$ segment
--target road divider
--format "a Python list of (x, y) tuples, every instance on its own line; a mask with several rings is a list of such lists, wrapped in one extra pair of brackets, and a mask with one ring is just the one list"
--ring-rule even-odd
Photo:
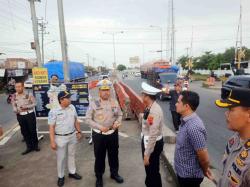
[(115, 82), (117, 83), (114, 83), (114, 87), (115, 91), (116, 94), (121, 108), (123, 112), (123, 115), (125, 119), (131, 119), (132, 115), (131, 114), (130, 103), (130, 99), (129, 97), (122, 86), (119, 82)]
[(124, 89), (128, 96), (130, 100), (130, 109), (132, 113), (136, 115), (137, 119), (139, 119), (140, 114), (144, 112), (145, 106), (143, 103), (141, 98), (137, 95), (133, 89), (132, 89), (127, 85), (121, 82), (118, 83), (124, 88)]

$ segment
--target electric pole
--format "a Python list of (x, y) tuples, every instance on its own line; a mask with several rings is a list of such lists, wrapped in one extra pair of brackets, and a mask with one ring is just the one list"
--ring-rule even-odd
[(41, 61), (43, 65), (44, 63), (44, 36), (45, 34), (49, 34), (50, 33), (46, 32), (46, 26), (48, 23), (49, 22), (45, 22), (43, 18), (40, 19), (41, 22), (37, 24), (40, 26), (40, 30), (39, 30), (41, 34), (41, 47), (42, 49), (41, 52), (42, 50), (42, 54), (41, 57), (42, 55), (41, 59), (42, 59)]
[(38, 23), (36, 15), (35, 5), (35, 1), (40, 2), (40, 0), (28, 0), (30, 3), (31, 14), (32, 24), (33, 28), (34, 40), (36, 55), (37, 59), (38, 67), (41, 67), (42, 66), (41, 57), (41, 53), (39, 41), (38, 30)]
[(69, 76), (68, 59), (68, 55), (66, 34), (65, 29), (64, 18), (63, 5), (63, 1), (61, 0), (57, 0), (58, 10), (59, 24), (60, 36), (61, 44), (62, 58), (63, 62), (64, 76), (64, 81), (67, 82), (69, 81)]

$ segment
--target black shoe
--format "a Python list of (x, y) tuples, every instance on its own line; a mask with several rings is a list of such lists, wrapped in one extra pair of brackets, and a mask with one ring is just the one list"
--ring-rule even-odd
[(64, 184), (64, 177), (62, 178), (58, 178), (57, 186), (58, 185), (60, 187), (62, 187)]
[(0, 169), (3, 169), (4, 168), (1, 164), (0, 167)]
[(76, 174), (70, 174), (69, 172), (69, 178), (73, 178), (77, 180), (81, 180), (82, 178), (79, 174), (75, 173)]
[(96, 187), (103, 187), (103, 181), (102, 177), (97, 177), (96, 183)]
[(124, 179), (120, 176), (118, 175), (120, 174), (113, 175), (115, 174), (111, 174), (111, 179), (113, 179), (118, 183), (123, 183), (124, 181)]
[(26, 151), (22, 152), (22, 155), (25, 155), (33, 151), (31, 150), (33, 149), (26, 149)]

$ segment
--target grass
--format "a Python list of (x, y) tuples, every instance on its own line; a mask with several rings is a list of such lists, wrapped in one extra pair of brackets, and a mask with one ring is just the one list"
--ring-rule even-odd
[(210, 75), (193, 74), (192, 73), (191, 78), (193, 81), (206, 81), (209, 76)]

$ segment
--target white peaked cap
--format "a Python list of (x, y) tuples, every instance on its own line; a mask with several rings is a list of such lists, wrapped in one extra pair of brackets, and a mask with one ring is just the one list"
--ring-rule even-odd
[(161, 92), (161, 90), (154, 87), (144, 82), (141, 84), (142, 89), (142, 93), (144, 93), (150, 95), (156, 95)]

